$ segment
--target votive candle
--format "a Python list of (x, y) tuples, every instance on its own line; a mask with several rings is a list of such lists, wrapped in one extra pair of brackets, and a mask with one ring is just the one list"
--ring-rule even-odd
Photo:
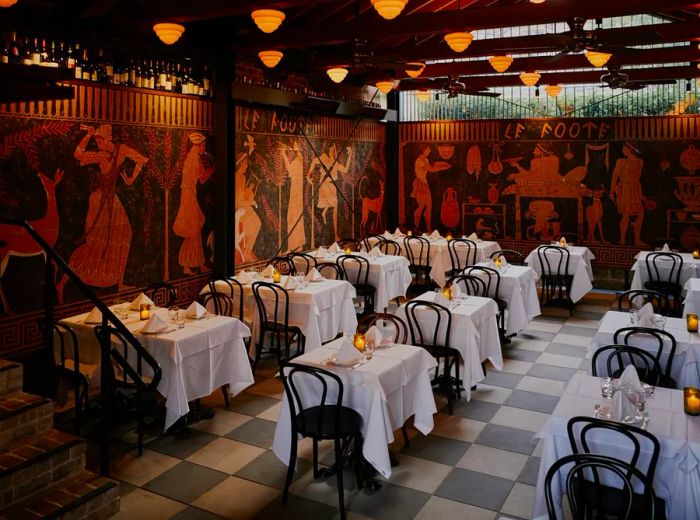
[(365, 346), (365, 339), (364, 334), (359, 333), (355, 333), (353, 337), (353, 344), (357, 350), (361, 352), (364, 350)]
[(687, 324), (687, 328), (688, 332), (698, 332), (698, 315), (694, 314), (688, 314), (686, 317)]
[(686, 414), (694, 416), (700, 415), (700, 389), (692, 387), (684, 387), (684, 410)]
[(693, 260), (694, 259), (700, 259), (700, 250), (696, 249), (694, 249), (692, 253)]
[(140, 304), (140, 320), (148, 320), (150, 317), (150, 304), (145, 303), (147, 304)]
[(279, 283), (281, 280), (281, 274), (279, 271), (275, 270), (272, 277), (274, 283)]

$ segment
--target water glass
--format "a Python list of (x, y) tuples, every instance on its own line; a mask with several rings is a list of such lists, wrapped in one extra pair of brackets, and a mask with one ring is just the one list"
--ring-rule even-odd
[(606, 399), (612, 399), (616, 390), (615, 380), (610, 377), (603, 377), (600, 381), (602, 397)]
[(184, 310), (178, 310), (177, 312), (176, 321), (177, 327), (181, 329), (185, 327), (185, 323), (186, 311)]
[(366, 342), (365, 345), (363, 352), (364, 357), (368, 360), (372, 359), (375, 348), (375, 346), (374, 342)]
[(177, 318), (179, 309), (177, 306), (173, 306), (168, 309), (168, 316), (169, 322), (174, 324), (177, 322)]
[(653, 319), (654, 327), (660, 330), (664, 330), (666, 321), (666, 317), (663, 316), (658, 314), (654, 314)]
[(629, 389), (626, 393), (627, 398), (635, 407), (640, 414), (644, 412), (645, 408), (646, 397), (646, 393), (643, 391), (638, 391), (633, 389)]
[(629, 312), (630, 321), (631, 325), (635, 325), (637, 323), (639, 311), (636, 309), (630, 309)]

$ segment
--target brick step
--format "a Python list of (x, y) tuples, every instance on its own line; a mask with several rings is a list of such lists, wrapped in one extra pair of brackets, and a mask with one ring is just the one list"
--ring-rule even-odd
[(22, 392), (16, 392), (0, 396), (0, 451), (22, 438), (36, 435), (51, 429), (53, 422), (53, 404), (51, 400), (35, 395)]
[(34, 436), (20, 440), (0, 452), (0, 508), (6, 507), (65, 479), (73, 477), (83, 471), (85, 464), (85, 442), (78, 437), (53, 429)]
[(2, 359), (0, 359), (0, 396), (2, 396), (19, 391), (21, 390), (23, 381), (23, 367), (21, 364)]
[(0, 512), (0, 520), (17, 520), (60, 519), (69, 520), (105, 519), (117, 513), (119, 509), (120, 498), (118, 484), (112, 480), (84, 471), (76, 477), (64, 481), (48, 488), (31, 497), (21, 501)]

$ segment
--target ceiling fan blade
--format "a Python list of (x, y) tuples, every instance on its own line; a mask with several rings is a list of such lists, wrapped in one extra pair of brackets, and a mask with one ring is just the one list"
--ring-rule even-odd
[(639, 84), (650, 85), (674, 85), (678, 82), (676, 80), (672, 80), (666, 79), (668, 80), (628, 80), (627, 83)]
[(564, 57), (570, 54), (568, 50), (563, 50), (558, 53), (552, 56), (545, 59), (543, 63), (550, 64), (555, 63), (562, 59)]
[(501, 93), (493, 92), (464, 92), (463, 94), (471, 96), (487, 97), (492, 98), (496, 98), (501, 96)]

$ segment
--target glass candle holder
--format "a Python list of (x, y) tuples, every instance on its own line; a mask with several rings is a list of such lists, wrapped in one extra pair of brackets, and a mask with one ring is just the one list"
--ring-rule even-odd
[(365, 339), (364, 334), (359, 333), (355, 333), (353, 337), (353, 344), (358, 351), (362, 352), (365, 348)]
[(449, 232), (445, 237), (447, 241), (451, 241), (453, 238), (451, 234)]
[(150, 304), (140, 304), (139, 308), (140, 314), (140, 320), (148, 320), (150, 317), (150, 308), (151, 308)]
[(688, 332), (698, 332), (698, 315), (694, 314), (689, 314), (686, 316), (687, 328)]
[(562, 247), (566, 247), (567, 244), (565, 239), (563, 238), (561, 238), (559, 242), (559, 245)]
[(696, 416), (700, 415), (700, 389), (692, 387), (684, 387), (684, 409), (685, 413), (689, 415)]
[(450, 287), (445, 287), (442, 292), (444, 297), (448, 300), (451, 300), (452, 298), (452, 292)]
[(694, 259), (700, 259), (700, 250), (696, 249), (694, 249), (692, 253), (693, 260)]
[(498, 257), (494, 259), (494, 263), (495, 267), (500, 268), (502, 265), (502, 261), (500, 257)]
[(351, 250), (348, 246), (347, 248), (345, 248), (344, 252), (346, 255), (350, 255), (352, 251)]
[(272, 277), (274, 283), (279, 283), (281, 280), (281, 274), (280, 272), (275, 270)]
[(413, 234), (411, 230), (408, 230), (407, 232), (407, 236), (412, 236)]

